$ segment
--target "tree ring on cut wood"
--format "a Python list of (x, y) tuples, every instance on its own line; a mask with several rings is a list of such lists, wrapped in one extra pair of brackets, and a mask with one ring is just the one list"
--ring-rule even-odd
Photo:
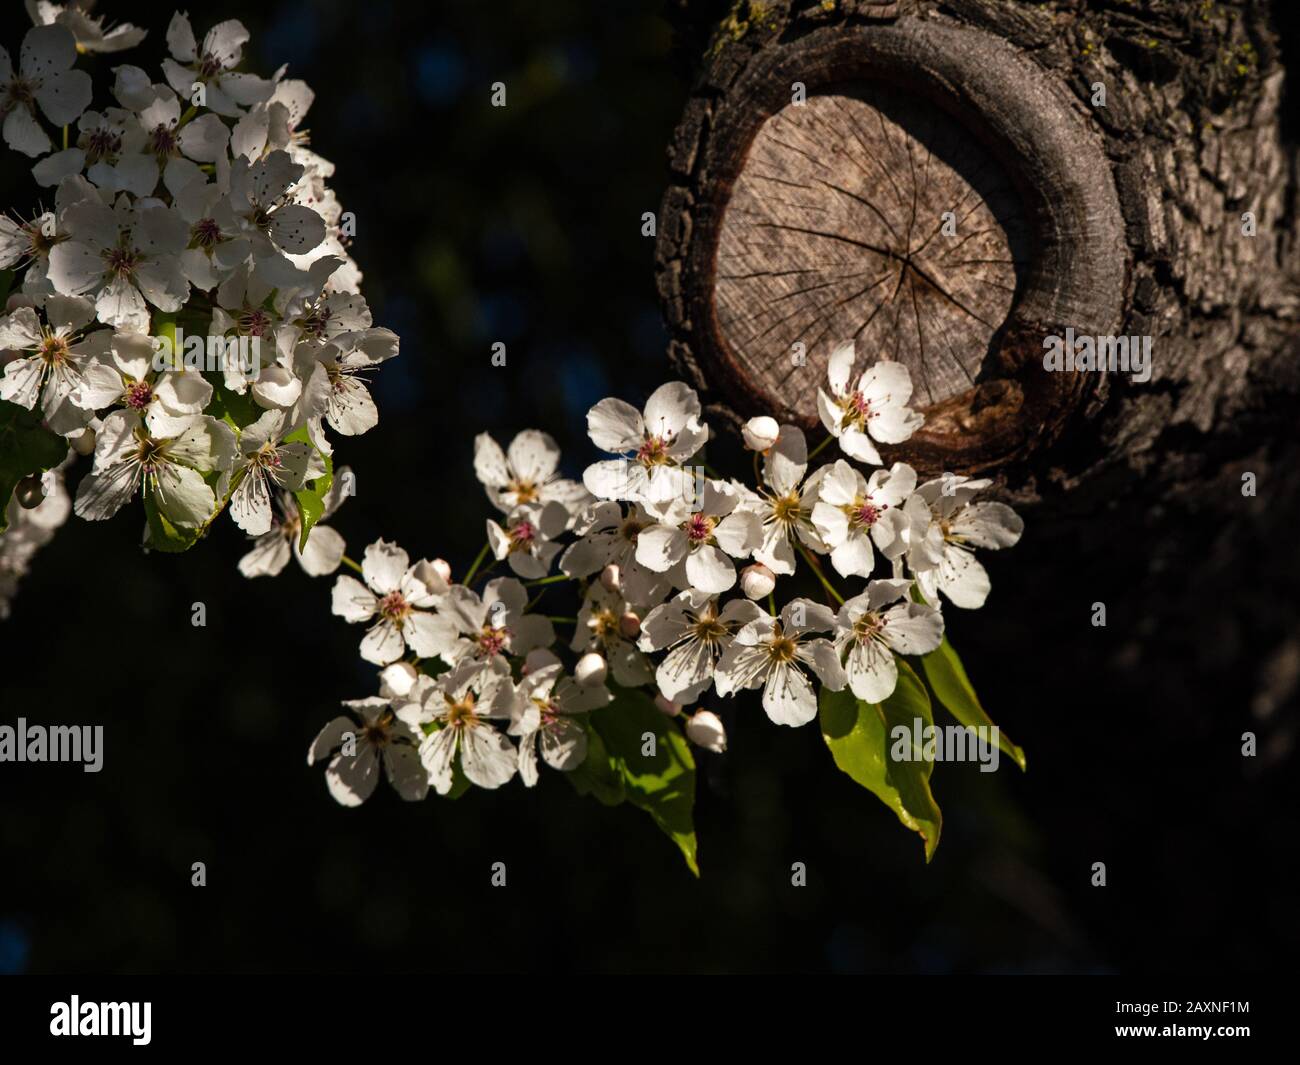
[[(1063, 86), (1007, 42), (969, 28), (905, 19), (892, 26), (826, 29), (758, 52), (716, 105), (686, 201), (669, 191), (658, 256), (671, 329), (706, 384), (740, 417), (767, 412), (810, 429), (817, 425), (816, 398), (832, 348), (853, 339), (860, 370), (880, 358), (902, 361), (912, 373), (915, 405), (926, 414), (926, 426), (890, 454), (929, 469), (977, 470), (1011, 461), (1057, 433), (1065, 420), (1099, 385), (1097, 375), (1045, 372), (1042, 340), (1051, 334), (1111, 335), (1123, 322), (1129, 256), (1114, 182), (1100, 137)], [(803, 103), (791, 99), (798, 82), (806, 88)], [(689, 212), (689, 225), (670, 215)]]
[(918, 405), (929, 407), (971, 388), (1010, 312), (1017, 285), (1028, 264), (1028, 230), (1019, 196), (998, 164), (951, 116), (921, 97), (900, 97), (890, 86), (869, 82), (854, 86), (828, 87), (801, 104), (788, 104), (760, 126), (735, 183), (721, 221), (714, 279), (714, 314), (724, 342), (773, 393), (802, 369), (787, 358), (771, 363), (764, 354), (789, 352), (801, 343), (814, 367), (824, 367), (831, 349), (850, 339), (864, 357), (902, 361), (912, 373)]

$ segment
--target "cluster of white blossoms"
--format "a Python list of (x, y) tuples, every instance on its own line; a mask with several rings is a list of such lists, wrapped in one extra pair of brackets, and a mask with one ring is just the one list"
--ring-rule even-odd
[[(810, 454), (803, 430), (762, 416), (744, 426), (745, 443), (754, 453), (754, 484), (721, 478), (697, 458), (710, 436), (696, 392), (682, 383), (664, 384), (640, 410), (613, 397), (597, 403), (586, 416), (591, 442), (611, 456), (588, 466), (580, 483), (559, 476), (559, 450), (550, 435), (533, 429), (518, 434), (505, 450), (486, 433), (475, 439), (474, 467), (497, 514), (487, 521), (487, 545), (459, 584), (443, 559), (412, 561), (404, 550), (383, 540), (369, 546), (355, 576), (339, 576), (333, 591), (333, 612), (366, 628), (360, 655), (380, 668), (379, 695), (344, 704), (352, 713), (334, 719), (313, 742), (308, 762), (328, 759), (328, 788), (341, 803), (358, 805), (374, 790), (381, 761), (392, 785), (407, 800), (451, 792), (458, 779), (485, 788), (498, 788), (518, 773), (529, 787), (537, 782), (539, 760), (562, 772), (581, 766), (589, 748), (584, 716), (617, 703), (621, 690), (648, 688), (660, 710), (684, 723), (687, 739), (716, 752), (725, 749), (726, 735), (715, 712), (683, 710), (705, 698), (761, 689), (761, 706), (777, 725), (804, 726), (818, 715), (818, 686), (874, 704), (889, 698), (899, 681), (898, 656), (926, 655), (941, 645), (944, 607), (979, 608), (989, 594), (989, 580), (975, 550), (1009, 547), (1021, 537), (1022, 521), (1006, 504), (977, 498), (992, 482), (948, 475), (924, 482), (903, 462), (883, 469), (876, 446), (908, 440), (923, 419), (908, 406), (912, 386), (906, 366), (880, 361), (855, 377), (852, 344), (834, 351), (818, 408), (829, 437)], [(541, 600), (553, 587), (568, 584), (577, 592), (575, 616), (542, 614)], [(844, 456), (811, 468), (816, 454), (836, 440)], [(812, 588), (777, 605), (777, 582)]]
[[(16, 60), (0, 46), (0, 114), (6, 147), (33, 160), (32, 175), (53, 205), (28, 215), (0, 216), (0, 266), (12, 288), (0, 321), (0, 398), (39, 417), (41, 425), (93, 464), (77, 486), (72, 511), (86, 520), (106, 519), (140, 495), (149, 517), (145, 541), (174, 551), (189, 546), (227, 506), (236, 525), (259, 542), (260, 555), (245, 570), (271, 572), (289, 557), (287, 530), (298, 526), (298, 494), (328, 486), (333, 450), (326, 429), (347, 436), (365, 433), (379, 420), (365, 376), (398, 352), (398, 336), (375, 325), (360, 288), (361, 274), (346, 248), (355, 227), (328, 186), (334, 166), (312, 150), (303, 123), (315, 94), (280, 68), (268, 78), (239, 69), (250, 35), (239, 21), (218, 22), (198, 38), (187, 15), (177, 12), (166, 29), (167, 58), (157, 79), (136, 65), (116, 65), (98, 94), (89, 74), (75, 66), (81, 53), (116, 52), (137, 43), (145, 33), (130, 25), (107, 29), (77, 6), (30, 2), (34, 26), (24, 37)], [(333, 572), (343, 548), (318, 529), (299, 554), (308, 572)]]

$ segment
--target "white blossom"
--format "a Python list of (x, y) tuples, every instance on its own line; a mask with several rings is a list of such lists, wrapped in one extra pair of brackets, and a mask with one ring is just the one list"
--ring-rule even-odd
[(156, 501), (159, 512), (177, 527), (193, 528), (206, 524), (216, 508), (216, 497), (203, 475), (208, 472), (229, 470), (234, 458), (235, 438), (227, 424), (208, 416), (196, 417), (179, 435), (168, 437), (153, 436), (139, 413), (133, 410), (118, 410), (106, 417), (98, 430), (93, 469), (80, 483), (73, 508), (77, 515), (88, 520), (103, 520), (112, 516), (141, 489)]
[(257, 272), (274, 288), (302, 283), (303, 273), (285, 258), (285, 254), (300, 255), (316, 247), (325, 237), (325, 222), (313, 209), (294, 201), (291, 190), (303, 174), (303, 166), (292, 161), (285, 151), (275, 151), (251, 164), (243, 155), (235, 159), (230, 170), (229, 193), (232, 210), (240, 224), (243, 235), (251, 241)]
[(504, 525), (492, 519), (487, 519), (487, 538), (495, 559), (506, 560), (515, 574), (526, 579), (537, 579), (546, 576), (555, 557), (562, 549), (555, 539), (565, 531), (570, 519), (569, 510), (560, 502), (551, 502), (546, 504), (530, 503), (518, 505), (508, 514)]
[(243, 108), (268, 99), (274, 88), (274, 83), (247, 73), (234, 72), (242, 58), (243, 46), (249, 41), (249, 33), (238, 20), (227, 20), (212, 27), (198, 44), (187, 14), (176, 12), (168, 27), (166, 38), (172, 58), (163, 59), (163, 69), (168, 82), (179, 95), (189, 100), (195, 83), (204, 84), (206, 106), (219, 114), (232, 117), (240, 115)]
[(54, 213), (49, 211), (38, 214), (30, 220), (17, 219), (0, 214), (0, 269), (22, 268), (39, 260), (42, 265), (42, 275), (52, 241), (56, 234)]
[(9, 52), (0, 45), (0, 113), (3, 117), (3, 137), (9, 147), (31, 157), (38, 157), (51, 149), (53, 143), (37, 119), (37, 107), (54, 127), (72, 125), (92, 101), (91, 77), (83, 71), (71, 69), (76, 59), (76, 42), (72, 33), (62, 25), (39, 25), (29, 30), (22, 41), (18, 70), (14, 69)]
[(140, 68), (119, 67), (115, 93), (123, 108), (109, 108), (105, 113), (87, 112), (79, 123), (78, 149), (83, 151), (87, 177), (101, 189), (113, 194), (124, 191), (141, 198), (153, 195), (160, 176), (169, 195), (176, 196), (189, 184), (206, 180), (199, 166), (225, 161), (230, 131), (216, 114), (204, 114), (184, 122), (182, 103), (167, 85), (147, 85), (148, 77)]
[(158, 371), (154, 367), (158, 352), (152, 339), (138, 332), (111, 332), (107, 350), (95, 350), (83, 369), (83, 376), (73, 400), (86, 409), (97, 410), (117, 404), (142, 416), (149, 432), (156, 436), (177, 435), (198, 418), (211, 400), (213, 388), (200, 372), (180, 367)]
[[(84, 384), (83, 372), (92, 354), (100, 350), (107, 335), (90, 340), (83, 337), (83, 332), (94, 316), (94, 305), (82, 298), (54, 296), (47, 299), (44, 310), (47, 324), (42, 325), (34, 308), (22, 307), (0, 320), (0, 349), (9, 349), (23, 354), (4, 365), (4, 376), (0, 383), (0, 398), (31, 410), (39, 398), (44, 418), (54, 420), (65, 405), (80, 406), (78, 391)], [(85, 419), (74, 416), (63, 432), (84, 426)]]
[(818, 410), (823, 424), (839, 441), (841, 449), (849, 456), (872, 465), (882, 465), (882, 460), (872, 441), (888, 444), (905, 442), (923, 424), (923, 416), (907, 407), (912, 391), (910, 373), (902, 362), (878, 361), (853, 381), (854, 345), (850, 342), (837, 348), (830, 356), (828, 369), (829, 395), (824, 389), (818, 389)]
[(437, 654), (438, 632), (435, 615), (427, 611), (448, 593), (447, 586), (427, 563), (410, 564), (409, 555), (397, 545), (380, 540), (366, 547), (361, 566), (365, 584), (348, 575), (339, 576), (334, 586), (332, 595), (333, 613), (352, 623), (370, 623), (360, 648), (361, 658), (378, 665), (386, 665), (399, 659), (408, 647), (423, 658)]
[(64, 216), (70, 238), (52, 247), (47, 278), (57, 291), (66, 295), (85, 295), (94, 299), (99, 320), (120, 329), (147, 334), (150, 322), (148, 303), (167, 313), (178, 311), (189, 295), (189, 285), (180, 266), (180, 255), (188, 241), (188, 226), (173, 209), (160, 205), (134, 207), (123, 196), (114, 208), (90, 199), (69, 206)]
[(518, 753), (507, 737), (491, 723), (514, 720), (517, 700), (508, 665), (499, 660), (486, 668), (468, 661), (444, 673), (431, 684), (417, 684), (410, 694), (419, 696), (398, 709), (399, 716), (412, 725), (434, 724), (439, 726), (423, 738), (419, 755), (438, 794), (447, 794), (453, 786), (457, 755), (463, 775), (474, 785), (492, 790), (512, 779), (518, 767)]
[(429, 787), (429, 775), (420, 761), (418, 746), (422, 737), (419, 731), (396, 716), (389, 698), (378, 696), (343, 702), (355, 717), (340, 716), (329, 722), (315, 738), (308, 752), (307, 764), (312, 765), (329, 757), (325, 775), (328, 789), (337, 802), (345, 806), (359, 806), (372, 795), (378, 780), (381, 763), (391, 786), (406, 801), (417, 801), (425, 798)]
[(65, 488), (63, 467), (44, 471), (41, 477), (42, 500), (34, 507), (24, 507), (15, 492), (6, 505), (7, 529), (0, 533), (0, 620), (8, 619), (19, 582), (26, 575), (38, 551), (49, 542), (71, 513), (71, 501)]
[(544, 615), (526, 613), (529, 596), (523, 585), (516, 578), (494, 578), (485, 585), (481, 596), (463, 585), (453, 585), (439, 606), (433, 653), (452, 664), (474, 663), (480, 666), (504, 662), (506, 655), (522, 657), (537, 648), (549, 647), (556, 640), (553, 625)]
[(974, 548), (997, 549), (1013, 546), (1019, 540), (1024, 528), (1022, 519), (1008, 505), (991, 501), (973, 503), (973, 496), (992, 485), (989, 479), (972, 480), (961, 476), (948, 475), (928, 482), (920, 487), (907, 504), (910, 525), (907, 561), (926, 600), (937, 604), (940, 591), (957, 607), (971, 609), (982, 607), (991, 588), (987, 572), (975, 556)]
[(659, 387), (648, 399), (643, 413), (619, 398), (603, 399), (587, 412), (588, 436), (599, 449), (623, 457), (597, 462), (586, 469), (583, 480), (587, 489), (599, 499), (636, 501), (655, 503), (684, 495), (691, 478), (681, 468), (708, 439), (708, 428), (700, 421), (701, 407), (696, 391), (681, 382), (672, 382)]
[(591, 496), (581, 484), (558, 476), (560, 449), (551, 436), (538, 430), (524, 430), (515, 436), (505, 452), (488, 433), (480, 433), (474, 440), (474, 467), (477, 478), (484, 486), (489, 499), (498, 510), (507, 513), (524, 504), (556, 502), (562, 504), (570, 514), (576, 516), (591, 500)]
[(655, 675), (659, 690), (665, 698), (675, 703), (682, 703), (698, 698), (712, 683), (718, 658), (730, 645), (738, 628), (762, 616), (759, 608), (747, 599), (733, 599), (720, 609), (717, 599), (704, 592), (688, 589), (650, 611), (643, 620), (638, 647), (645, 652), (669, 651), (657, 667)]
[(580, 684), (563, 674), (563, 667), (557, 663), (533, 671), (523, 678), (517, 688), (519, 704), (516, 719), (508, 730), (519, 737), (519, 772), (524, 785), (534, 787), (538, 779), (538, 754), (545, 763), (558, 771), (571, 771), (581, 765), (586, 758), (588, 742), (585, 726), (573, 717), (606, 705), (613, 700), (609, 691), (601, 684)]
[(574, 670), (574, 678), (581, 685), (603, 685), (608, 675), (608, 666), (603, 656), (596, 652), (589, 652), (581, 657), (576, 664)]
[(869, 582), (865, 592), (846, 601), (839, 609), (834, 637), (835, 649), (843, 662), (850, 689), (858, 699), (874, 705), (889, 697), (896, 687), (898, 671), (895, 655), (923, 655), (935, 650), (942, 640), (944, 628), (943, 618), (938, 609), (906, 599), (912, 583), (908, 580), (888, 579)]
[(397, 355), (399, 343), (396, 334), (382, 327), (346, 334), (321, 347), (311, 344), (298, 344), (294, 358), (294, 373), (297, 380), (305, 383), (293, 420), (323, 417), (337, 432), (349, 436), (365, 433), (378, 423), (378, 411), (366, 385), (364, 375), (384, 361)]
[(307, 475), (309, 462), (315, 455), (315, 449), (305, 442), (287, 442), (283, 440), (287, 426), (283, 412), (268, 411), (239, 432), (238, 446), (240, 453), (233, 470), (230, 512), (235, 524), (250, 535), (260, 536), (269, 532), (273, 520), (271, 493), (275, 488), (291, 492), (300, 490)]
[(774, 591), (776, 580), (776, 575), (770, 568), (761, 563), (753, 563), (742, 570), (740, 576), (740, 584), (743, 594), (752, 600), (762, 599)]
[[(350, 471), (346, 466), (335, 471), (332, 485), (324, 497), (322, 517), (310, 530), (305, 547), (301, 545), (301, 516), (294, 496), (284, 492), (278, 493), (279, 514), (273, 516), (271, 529), (255, 539), (253, 546), (238, 564), (239, 571), (247, 578), (279, 575), (293, 556), (309, 576), (326, 576), (336, 571), (346, 551), (345, 539), (333, 528), (324, 524), (338, 509), (347, 493), (345, 487)], [(435, 559), (431, 565), (445, 582), (449, 575), (440, 572)]]
[(803, 598), (793, 600), (783, 608), (779, 618), (763, 614), (741, 627), (718, 663), (715, 684), (719, 695), (731, 695), (741, 690), (763, 687), (762, 704), (770, 719), (778, 724), (797, 726), (811, 722), (817, 715), (817, 695), (805, 670), (811, 670), (827, 688), (836, 692), (844, 687), (846, 679), (832, 643), (823, 637), (809, 638), (808, 633), (833, 629), (836, 617), (829, 608)]
[(917, 484), (915, 471), (907, 464), (897, 463), (889, 470), (875, 470), (868, 478), (842, 460), (838, 460), (820, 482), (818, 502), (813, 510), (812, 519), (830, 553), (832, 566), (840, 576), (869, 577), (874, 567), (873, 542), (888, 559), (899, 558), (906, 549), (904, 503)]
[(148, 32), (129, 23), (121, 23), (106, 29), (104, 16), (92, 16), (81, 3), (57, 3), (50, 0), (26, 0), (26, 8), (35, 25), (59, 24), (74, 34), (77, 50), (92, 53), (113, 53), (134, 47), (145, 38)]
[(743, 559), (759, 546), (762, 530), (758, 516), (750, 510), (739, 508), (740, 496), (734, 488), (722, 482), (706, 480), (697, 501), (674, 499), (658, 508), (651, 508), (660, 520), (639, 532), (635, 560), (654, 572), (667, 572), (684, 564), (684, 576), (690, 586), (711, 594), (728, 591), (736, 583), (736, 569), (733, 559)]
[(758, 494), (741, 487), (742, 508), (754, 512), (761, 522), (761, 540), (752, 556), (780, 576), (795, 573), (796, 549), (798, 545), (823, 554), (826, 548), (811, 518), (818, 496), (821, 481), (830, 467), (824, 466), (805, 479), (808, 464), (806, 439), (802, 431), (794, 425), (781, 426), (778, 442), (767, 451), (762, 466), (763, 483)]
[[(200, 290), (209, 291), (225, 284), (246, 261), (251, 253), (251, 243), (241, 234), (233, 209), (220, 187), (201, 178), (188, 183), (174, 196), (173, 203), (178, 214), (189, 228), (189, 242), (180, 258), (182, 270), (190, 283)], [(219, 323), (218, 308), (214, 308), (212, 333), (222, 335), (232, 326), (241, 325), (245, 327), (244, 335), (261, 336), (268, 321), (259, 328), (252, 328), (257, 323), (229, 321)]]

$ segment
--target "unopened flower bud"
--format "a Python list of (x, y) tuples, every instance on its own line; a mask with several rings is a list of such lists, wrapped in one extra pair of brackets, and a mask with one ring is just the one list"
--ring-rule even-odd
[(436, 558), (430, 562), (431, 567), (441, 576), (443, 580), (449, 584), (451, 583), (451, 568), (447, 561), (441, 558)]
[(654, 702), (658, 710), (668, 716), (674, 717), (681, 713), (681, 704), (668, 699), (660, 693), (654, 697)]
[(69, 442), (74, 450), (80, 455), (87, 456), (93, 453), (97, 439), (95, 431), (88, 426), (77, 435), (70, 438)]
[(45, 494), (40, 474), (34, 474), (21, 479), (14, 490), (14, 494), (23, 509), (35, 509), (45, 500)]
[(591, 652), (581, 657), (575, 666), (574, 677), (578, 684), (585, 687), (603, 684), (607, 676), (607, 665), (605, 659), (599, 653)]
[(774, 572), (768, 567), (761, 563), (755, 563), (743, 568), (740, 577), (740, 585), (744, 594), (752, 600), (757, 600), (765, 597), (773, 591), (776, 579)]
[(767, 416), (761, 416), (749, 419), (742, 428), (742, 434), (746, 447), (754, 451), (765, 451), (774, 445), (779, 437), (779, 425), (774, 418)]
[(607, 590), (615, 593), (620, 591), (620, 570), (617, 564), (612, 563), (605, 566), (600, 575), (600, 583)]
[(383, 669), (380, 674), (382, 686), (397, 696), (404, 696), (408, 694), (414, 685), (419, 673), (415, 666), (408, 662), (400, 661), (392, 664)]
[(629, 640), (634, 640), (640, 635), (641, 627), (640, 619), (633, 611), (628, 611), (623, 614), (619, 621), (619, 629), (622, 636)]
[(725, 753), (727, 743), (725, 729), (721, 720), (716, 714), (706, 710), (699, 710), (686, 721), (685, 731), (688, 739), (697, 746), (715, 753)]

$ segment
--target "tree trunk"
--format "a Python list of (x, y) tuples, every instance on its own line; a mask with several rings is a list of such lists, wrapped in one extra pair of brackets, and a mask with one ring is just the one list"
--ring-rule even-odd
[[(1300, 568), (1295, 561), (1300, 499), (1297, 195), (1294, 129), (1283, 124), (1285, 76), (1276, 13), (1264, 0), (1065, 0), (1032, 4), (1003, 0), (741, 2), (713, 27), (669, 154), (671, 179), (661, 209), (655, 269), (676, 370), (703, 392), (715, 418), (733, 422), (764, 412), (816, 429), (816, 396), (833, 346), (854, 339), (860, 368), (882, 357), (907, 363), (926, 425), (911, 442), (881, 453), (932, 474), (941, 469), (992, 476), (1002, 496), (1025, 509), (1030, 531), (1012, 559), (995, 562), (993, 612), (1014, 612), (967, 636), (976, 645), (1016, 639), (1043, 660), (1025, 673), (1072, 709), (1089, 709), (1083, 691), (1058, 692), (1062, 675), (1104, 681), (1117, 703), (1140, 713), (1153, 698), (1194, 729), (1217, 721), (1272, 731), (1263, 762), (1289, 753), (1295, 719), (1275, 712), (1294, 700), (1300, 669)], [(1045, 370), (1045, 340), (1072, 330), (1076, 336), (1151, 338), (1151, 380), (1122, 372)], [(1088, 624), (1093, 602), (1107, 602), (1113, 640)], [(697, 5), (683, 3), (681, 23), (689, 38)]]

